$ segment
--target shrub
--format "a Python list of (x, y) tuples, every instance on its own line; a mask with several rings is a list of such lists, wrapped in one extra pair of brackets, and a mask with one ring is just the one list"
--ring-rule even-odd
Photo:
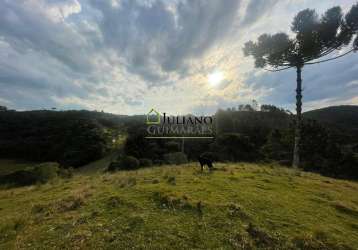
[(121, 153), (117, 156), (116, 161), (119, 161), (123, 158), (123, 154)]
[(115, 162), (111, 162), (108, 167), (107, 170), (108, 171), (112, 172), (117, 170), (120, 169), (120, 162), (118, 161), (113, 161)]
[(168, 150), (168, 151), (172, 152), (176, 152), (176, 151), (180, 150), (180, 144), (178, 142), (174, 141), (170, 141), (166, 143), (165, 146)]
[(19, 170), (21, 171), (16, 171), (12, 173), (5, 175), (0, 176), (0, 185), (5, 185), (24, 186), (36, 184), (36, 183), (38, 180), (36, 175), (33, 171), (29, 170)]
[[(142, 164), (138, 159), (132, 156), (125, 156), (123, 157), (122, 157), (116, 161), (111, 162), (106, 170), (112, 172), (118, 170), (131, 170), (136, 169), (140, 166), (145, 166), (142, 161)], [(149, 164), (148, 162), (144, 162), (144, 164)], [(152, 162), (149, 159), (150, 163)], [(143, 159), (146, 160), (148, 159)], [(141, 160), (143, 160), (142, 158)]]
[(173, 153), (169, 153), (164, 155), (164, 161), (168, 164), (177, 164), (177, 165), (186, 163), (188, 162), (186, 154), (185, 154), (181, 152), (177, 152)]
[(20, 170), (6, 175), (0, 176), (0, 185), (20, 186), (24, 186), (31, 185), (38, 183), (45, 183), (51, 179), (57, 177), (59, 170), (59, 164), (55, 162), (49, 162), (45, 163), (42, 163), (29, 170)]
[(74, 173), (74, 170), (71, 166), (70, 168), (60, 168), (58, 174), (60, 177), (65, 178), (72, 178)]
[(266, 144), (261, 147), (261, 152), (265, 158), (266, 159), (271, 160), (282, 161), (280, 160), (286, 161), (290, 161), (292, 152), (292, 143), (290, 140), (289, 135), (290, 131), (280, 130), (276, 129), (271, 132), (268, 136)]
[(342, 175), (345, 175), (350, 178), (358, 178), (358, 155), (357, 153), (349, 152), (344, 154), (341, 165), (342, 165)]
[(159, 159), (155, 160), (154, 161), (154, 165), (163, 165), (164, 163), (164, 161), (162, 160), (157, 160)]
[(145, 167), (152, 166), (153, 163), (152, 160), (145, 158), (141, 158), (143, 159), (139, 159), (139, 163), (141, 167)]
[(33, 170), (33, 172), (36, 176), (37, 177), (37, 181), (41, 183), (45, 183), (51, 179), (57, 177), (59, 170), (59, 164), (55, 162), (48, 162), (46, 163), (42, 163), (36, 166)]
[(218, 136), (215, 142), (210, 146), (211, 148), (210, 150), (217, 153), (220, 161), (251, 161), (256, 160), (260, 158), (260, 156), (255, 147), (248, 136), (242, 135), (238, 133), (226, 133)]
[[(138, 168), (140, 164), (138, 159), (132, 156), (124, 156), (118, 163), (118, 165), (115, 162), (116, 169), (125, 170), (132, 170)], [(116, 167), (118, 166), (118, 168)]]

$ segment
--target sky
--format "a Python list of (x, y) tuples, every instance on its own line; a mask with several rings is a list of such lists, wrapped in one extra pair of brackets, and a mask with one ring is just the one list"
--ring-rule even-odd
[[(154, 108), (159, 111), (174, 114), (212, 114), (219, 108), (236, 107), (240, 104), (251, 103), (254, 98), (259, 104), (272, 104), (294, 111), (296, 75), (294, 69), (274, 73), (255, 68), (253, 58), (243, 56), (242, 48), (245, 42), (256, 39), (263, 33), (290, 32), (291, 21), (298, 11), (308, 8), (315, 8), (320, 15), (328, 8), (339, 5), (345, 13), (356, 1), (346, 0), (190, 0), (0, 0), (0, 105), (17, 110), (49, 109), (54, 108), (58, 110), (75, 109), (101, 110), (117, 114), (143, 114)], [(331, 62), (303, 67), (303, 111), (334, 105), (358, 105), (358, 53), (352, 53), (347, 56)]]

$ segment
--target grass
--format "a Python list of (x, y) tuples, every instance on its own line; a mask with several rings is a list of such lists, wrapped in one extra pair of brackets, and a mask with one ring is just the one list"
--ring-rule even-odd
[(9, 159), (3, 159), (1, 160), (0, 161), (0, 175), (4, 175), (9, 174), (16, 171), (21, 170), (29, 169), (34, 167), (35, 163), (24, 161), (15, 160)]
[(216, 164), (216, 171), (200, 173), (196, 163), (177, 166), (164, 166), (111, 174), (100, 172), (99, 162), (90, 166), (95, 166), (95, 171), (80, 171), (70, 180), (57, 179), (49, 184), (0, 190), (0, 249), (192, 249), (358, 249), (358, 183), (342, 180), (338, 180), (271, 165), (241, 164)]

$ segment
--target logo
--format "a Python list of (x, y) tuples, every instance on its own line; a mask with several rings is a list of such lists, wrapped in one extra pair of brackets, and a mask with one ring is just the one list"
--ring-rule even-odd
[(147, 125), (151, 125), (160, 124), (160, 113), (156, 111), (156, 110), (152, 108), (147, 114), (146, 121), (146, 123)]
[(146, 115), (147, 134), (146, 138), (150, 139), (157, 138), (167, 139), (174, 138), (197, 138), (201, 139), (208, 138), (213, 138), (213, 117), (209, 116), (182, 115), (169, 115), (166, 113), (160, 113), (153, 108)]

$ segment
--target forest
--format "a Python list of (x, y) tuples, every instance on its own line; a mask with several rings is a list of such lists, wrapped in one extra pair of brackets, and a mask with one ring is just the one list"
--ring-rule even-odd
[[(262, 105), (258, 108), (251, 104), (246, 104), (224, 110), (219, 109), (213, 116), (215, 121), (214, 138), (201, 140), (189, 139), (152, 140), (145, 138), (146, 134), (145, 116), (123, 116), (93, 111), (29, 111), (25, 112), (5, 111), (0, 111), (0, 157), (5, 158), (14, 158), (41, 162), (52, 161), (59, 162), (62, 166), (78, 168), (92, 161), (102, 158), (108, 153), (116, 150), (120, 152), (112, 167), (121, 168), (120, 161), (125, 161), (125, 168), (137, 168), (142, 166), (168, 164), (177, 164), (194, 161), (202, 154), (217, 162), (276, 162), (282, 165), (290, 166), (292, 162), (293, 140), (295, 117), (288, 111), (272, 105)], [(310, 111), (303, 114), (302, 141), (302, 169), (330, 176), (342, 178), (358, 178), (358, 132), (356, 124), (358, 123), (358, 106), (339, 106)], [(125, 138), (123, 148), (119, 149), (116, 145), (117, 138)]]

